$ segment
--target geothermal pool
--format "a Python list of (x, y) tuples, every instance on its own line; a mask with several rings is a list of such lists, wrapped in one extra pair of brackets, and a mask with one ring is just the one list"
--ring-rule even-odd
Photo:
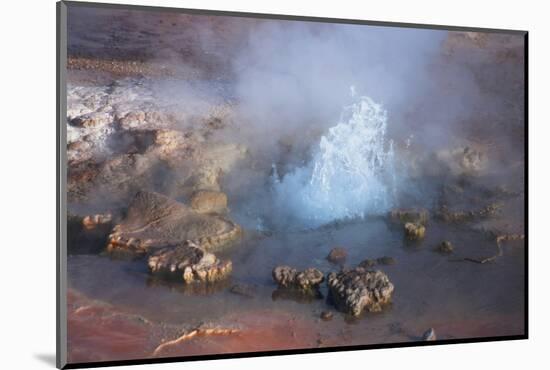
[[(351, 25), (300, 24), (280, 26), (279, 21), (83, 9), (69, 13), (69, 59), (67, 80), (68, 234), (68, 343), (69, 363), (421, 341), (431, 327), (439, 340), (521, 335), (525, 333), (525, 254), (524, 60), (522, 38), (516, 35), (380, 28), (375, 26), (368, 32)], [(365, 260), (389, 257), (369, 269), (383, 271), (394, 286), (390, 302), (379, 311), (352, 316), (331, 300), (326, 282), (313, 294), (278, 287), (271, 274), (276, 266), (287, 265), (300, 270), (314, 267), (325, 275), (354, 268)], [(232, 272), (219, 281), (187, 284), (181, 279), (167, 279), (149, 272), (147, 257), (186, 233), (207, 232), (207, 238), (230, 221), (240, 237), (210, 252), (218, 259), (232, 262)], [(425, 210), (425, 236), (415, 241), (407, 237), (404, 223), (391, 217), (392, 210)], [(136, 194), (158, 194), (151, 198), (170, 200), (135, 207)], [(326, 259), (333, 248), (343, 248), (347, 254), (344, 262), (334, 263)], [(443, 241), (452, 242), (452, 254), (437, 251)], [(203, 191), (216, 196), (202, 201), (195, 196)], [(132, 253), (122, 256), (111, 251), (118, 248)]]

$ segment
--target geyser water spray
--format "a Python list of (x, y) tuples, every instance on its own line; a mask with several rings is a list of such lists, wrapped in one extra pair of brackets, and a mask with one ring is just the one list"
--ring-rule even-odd
[(337, 220), (350, 219), (386, 212), (394, 204), (395, 182), (394, 157), (392, 141), (386, 138), (387, 116), (385, 109), (370, 98), (365, 96), (356, 97), (352, 87), (352, 95), (355, 99), (354, 103), (344, 108), (339, 122), (323, 136), (310, 164), (288, 173), (279, 181), (274, 178), (273, 189), (277, 204), (284, 205), (286, 210), (309, 226), (317, 226)]

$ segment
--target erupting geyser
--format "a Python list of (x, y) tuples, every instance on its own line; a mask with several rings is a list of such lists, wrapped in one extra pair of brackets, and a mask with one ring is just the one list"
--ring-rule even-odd
[(363, 217), (369, 214), (379, 214), (387, 211), (394, 203), (395, 182), (394, 157), (392, 141), (386, 139), (387, 114), (382, 105), (376, 103), (369, 97), (361, 96), (352, 105), (345, 107), (338, 124), (330, 129), (326, 135), (321, 138), (318, 149), (309, 165), (298, 168), (284, 176), (280, 182), (275, 178), (274, 191), (279, 204), (286, 204), (294, 216), (302, 220), (309, 226), (316, 226), (336, 220)]

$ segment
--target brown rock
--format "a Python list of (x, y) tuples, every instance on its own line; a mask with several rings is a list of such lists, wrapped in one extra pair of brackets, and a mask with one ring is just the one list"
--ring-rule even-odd
[(387, 276), (381, 271), (369, 271), (360, 267), (351, 270), (338, 273), (329, 273), (327, 282), (330, 294), (337, 307), (341, 310), (354, 316), (358, 316), (365, 310), (372, 312), (381, 311), (384, 305), (390, 302), (394, 287)]
[(190, 241), (206, 251), (210, 251), (222, 248), (239, 238), (241, 234), (241, 228), (230, 220), (218, 216), (201, 214), (176, 201), (157, 193), (151, 192), (138, 192), (129, 207), (126, 218), (120, 223), (114, 227), (109, 239), (107, 251), (111, 253), (128, 253), (136, 255), (142, 255), (159, 248), (184, 244)]
[(337, 264), (341, 264), (346, 261), (347, 256), (347, 252), (344, 248), (336, 247), (338, 248), (333, 248), (329, 253), (327, 257), (327, 260), (333, 263)]

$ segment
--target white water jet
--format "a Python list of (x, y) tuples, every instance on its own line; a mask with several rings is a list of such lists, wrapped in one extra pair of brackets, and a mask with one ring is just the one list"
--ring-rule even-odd
[(356, 102), (344, 108), (340, 121), (321, 138), (318, 149), (309, 165), (298, 168), (284, 176), (281, 181), (274, 179), (273, 188), (278, 205), (282, 205), (295, 217), (303, 221), (309, 226), (316, 226), (338, 220), (356, 218), (386, 212), (394, 204), (395, 181), (394, 158), (392, 142), (386, 139), (387, 114), (383, 107), (367, 96), (355, 97)]

